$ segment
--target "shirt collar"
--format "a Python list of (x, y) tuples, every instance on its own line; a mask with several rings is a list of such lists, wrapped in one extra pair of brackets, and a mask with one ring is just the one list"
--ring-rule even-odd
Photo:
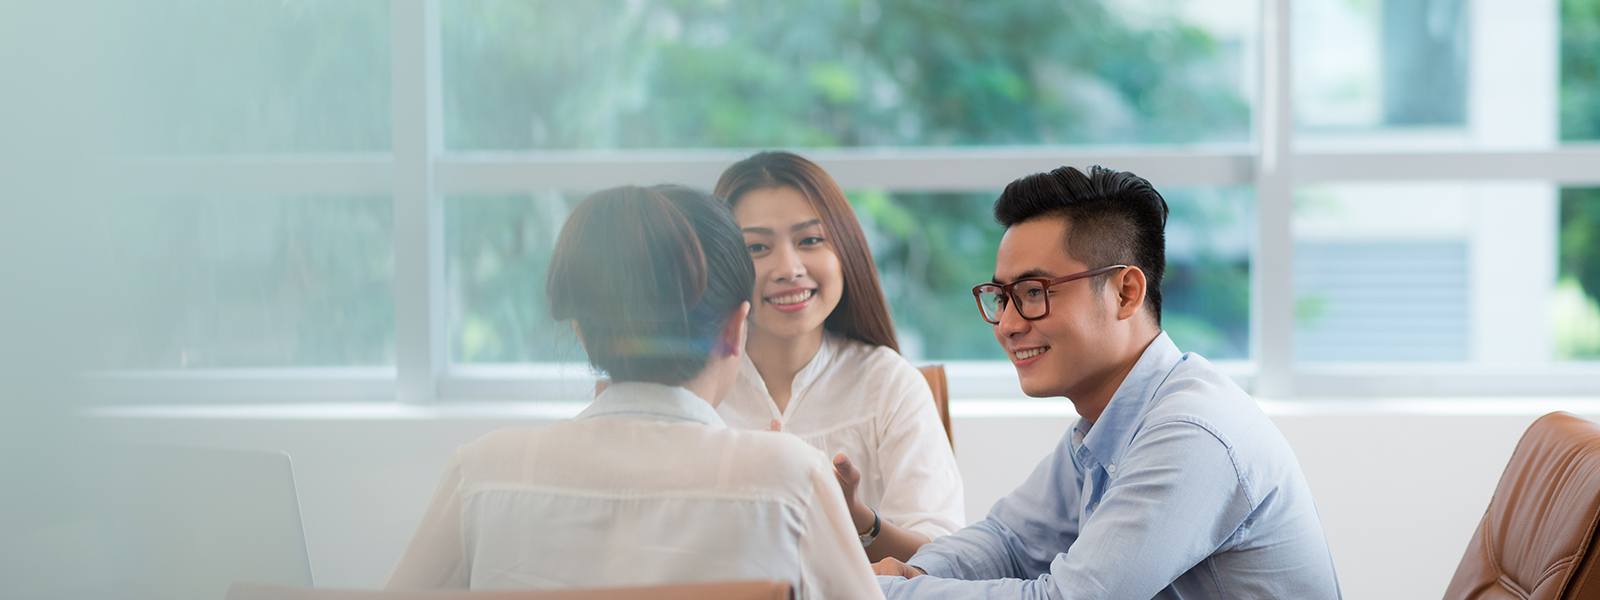
[[(818, 349), (811, 359), (797, 372), (791, 385), (789, 407), (794, 406), (798, 398), (825, 373), (835, 354), (835, 346), (840, 342), (834, 339), (834, 334), (825, 331)], [(775, 416), (779, 416), (769, 394), (764, 380), (750, 357), (749, 352), (744, 352), (740, 366), (742, 377), (750, 382), (758, 393), (757, 397), (764, 398), (767, 405), (772, 407)], [(793, 413), (792, 409), (787, 412)]]
[(710, 403), (685, 388), (652, 383), (634, 382), (613, 382), (585, 409), (576, 418), (580, 420), (605, 416), (629, 416), (657, 420), (689, 421), (719, 427), (726, 425)]
[(1177, 365), (1187, 358), (1170, 339), (1164, 330), (1149, 345), (1120, 385), (1097, 420), (1091, 426), (1082, 418), (1075, 426), (1073, 439), (1086, 448), (1091, 458), (1105, 465), (1115, 465), (1155, 393)]
[(791, 392), (791, 399), (796, 396), (816, 382), (832, 361), (834, 350), (833, 334), (825, 331), (817, 351), (812, 358), (800, 371), (796, 373)]

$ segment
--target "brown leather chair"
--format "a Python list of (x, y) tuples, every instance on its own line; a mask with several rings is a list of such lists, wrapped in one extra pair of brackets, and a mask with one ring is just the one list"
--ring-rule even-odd
[(944, 366), (941, 363), (919, 367), (920, 371), (928, 383), (939, 418), (943, 426), (952, 449), (954, 448), (953, 435), (949, 410), (949, 388)]
[[(940, 420), (952, 449), (954, 448), (949, 407), (949, 390), (948, 381), (943, 364), (935, 364), (919, 367), (919, 371), (926, 379), (932, 393), (933, 400)], [(609, 385), (609, 380), (602, 378), (596, 380), (594, 393), (597, 395)]]
[(1600, 546), (1597, 542), (1597, 527), (1600, 523), (1600, 425), (1563, 412), (1554, 412), (1536, 420), (1520, 440), (1498, 484), (1489, 505), (1446, 592), (1445, 599), (1493, 599), (1568, 600), (1600, 598)]
[(792, 596), (789, 582), (763, 581), (744, 581), (599, 589), (518, 591), (498, 590), (463, 591), (451, 590), (409, 591), (311, 589), (247, 583), (237, 583), (230, 587), (226, 600), (624, 600), (639, 599), (662, 600), (790, 600)]

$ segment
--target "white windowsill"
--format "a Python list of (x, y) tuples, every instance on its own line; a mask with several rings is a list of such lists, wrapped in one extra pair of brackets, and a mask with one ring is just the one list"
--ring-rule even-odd
[[(576, 402), (457, 402), (426, 406), (395, 403), (316, 403), (193, 405), (140, 405), (100, 407), (83, 410), (84, 417), (107, 419), (322, 420), (403, 421), (456, 420), (485, 420), (538, 421), (571, 418), (585, 407)], [(1369, 399), (1258, 400), (1264, 411), (1271, 416), (1363, 415), (1502, 416), (1535, 416), (1559, 410), (1585, 414), (1600, 414), (1600, 399), (1548, 397), (1498, 397), (1494, 398), (1403, 398), (1379, 400)], [(1073, 418), (1076, 414), (1065, 400), (972, 399), (952, 401), (952, 417), (958, 419), (1011, 418)]]

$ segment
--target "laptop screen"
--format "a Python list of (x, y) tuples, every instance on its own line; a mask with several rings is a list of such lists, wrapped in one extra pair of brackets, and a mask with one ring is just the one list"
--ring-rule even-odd
[(51, 502), (37, 507), (38, 519), (26, 529), (28, 560), (39, 566), (29, 572), (16, 574), (13, 583), (40, 593), (35, 597), (98, 597), (162, 600), (220, 600), (235, 581), (304, 586), (313, 584), (291, 463), (286, 453), (204, 448), (106, 445), (52, 462), (48, 474)]

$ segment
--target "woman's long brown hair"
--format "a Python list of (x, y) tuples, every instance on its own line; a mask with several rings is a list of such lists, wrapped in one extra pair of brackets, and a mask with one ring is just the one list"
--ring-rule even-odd
[(875, 265), (863, 231), (841, 188), (820, 166), (804, 158), (790, 152), (762, 152), (735, 163), (721, 175), (714, 192), (731, 207), (736, 206), (741, 197), (752, 190), (785, 187), (797, 190), (808, 200), (820, 219), (841, 264), (844, 286), (840, 302), (823, 324), (826, 330), (863, 342), (899, 351), (897, 339)]

